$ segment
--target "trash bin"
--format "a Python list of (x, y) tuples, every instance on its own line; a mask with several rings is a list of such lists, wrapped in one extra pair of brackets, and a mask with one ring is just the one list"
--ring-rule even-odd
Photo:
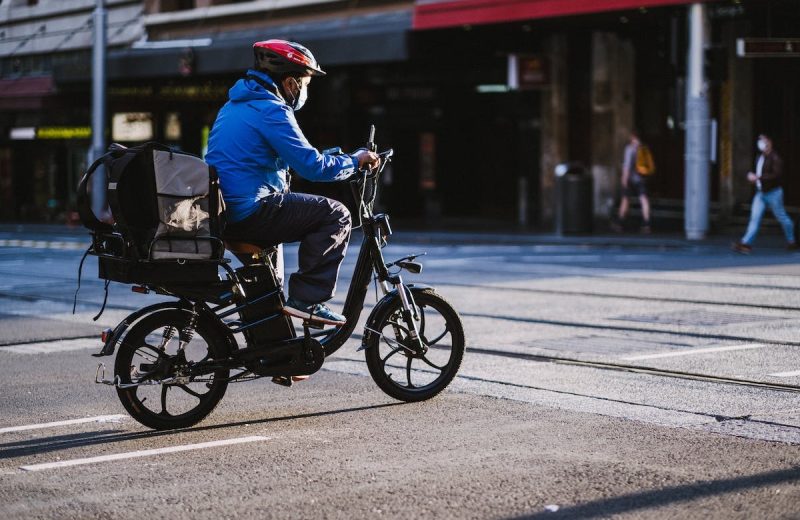
[(556, 221), (556, 230), (557, 234), (591, 233), (593, 225), (593, 184), (592, 177), (583, 165), (579, 163), (562, 163), (555, 168), (557, 200)]

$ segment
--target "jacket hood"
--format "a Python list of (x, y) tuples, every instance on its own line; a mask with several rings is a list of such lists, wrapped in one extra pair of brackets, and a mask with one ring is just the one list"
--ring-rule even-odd
[(273, 86), (278, 91), (277, 87), (272, 79), (268, 75), (251, 69), (247, 71), (246, 77), (238, 80), (229, 91), (229, 99), (236, 102), (267, 99), (270, 100), (278, 100), (283, 101), (280, 95), (267, 90), (267, 89), (249, 76), (257, 77), (263, 82)]

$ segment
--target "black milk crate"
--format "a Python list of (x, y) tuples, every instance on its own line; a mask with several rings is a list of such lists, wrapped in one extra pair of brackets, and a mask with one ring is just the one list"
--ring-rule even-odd
[(136, 260), (110, 255), (98, 255), (99, 278), (128, 284), (163, 285), (194, 283), (213, 283), (219, 281), (218, 267), (219, 261), (180, 261), (174, 260), (152, 261)]

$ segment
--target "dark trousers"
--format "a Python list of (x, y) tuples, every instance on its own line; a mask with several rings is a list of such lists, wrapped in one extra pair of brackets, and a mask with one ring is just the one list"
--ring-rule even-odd
[(263, 198), (261, 206), (257, 212), (241, 221), (227, 224), (225, 232), (226, 239), (249, 242), (264, 247), (293, 242), (300, 242), (299, 253), (299, 270), (289, 277), (289, 297), (308, 303), (319, 303), (329, 300), (334, 295), (339, 269), (345, 256), (351, 229), (351, 216), (346, 207), (337, 201), (320, 196), (298, 193), (276, 193)]

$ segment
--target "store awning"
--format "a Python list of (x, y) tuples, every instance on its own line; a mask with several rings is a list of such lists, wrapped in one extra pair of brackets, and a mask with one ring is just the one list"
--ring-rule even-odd
[(41, 107), (43, 102), (43, 98), (47, 97), (55, 93), (54, 82), (52, 76), (29, 76), (13, 78), (0, 79), (0, 110), (29, 109), (37, 109)]
[(693, 3), (699, 0), (418, 0), (414, 10), (413, 29), (419, 30), (506, 22), (586, 14), (620, 10), (646, 8)]
[[(343, 17), (299, 23), (281, 24), (243, 31), (227, 32), (211, 35), (191, 35), (195, 41), (208, 40), (210, 44), (186, 47), (179, 39), (172, 48), (169, 41), (158, 41), (159, 46), (151, 48), (135, 48), (116, 50), (109, 53), (107, 73), (110, 80), (163, 77), (198, 76), (239, 72), (251, 67), (253, 62), (252, 45), (255, 41), (276, 38), (298, 41), (310, 48), (323, 68), (341, 65), (404, 61), (408, 56), (407, 38), (411, 29), (412, 9), (407, 9)], [(56, 75), (57, 82), (86, 81), (88, 69), (73, 66), (57, 68)]]

